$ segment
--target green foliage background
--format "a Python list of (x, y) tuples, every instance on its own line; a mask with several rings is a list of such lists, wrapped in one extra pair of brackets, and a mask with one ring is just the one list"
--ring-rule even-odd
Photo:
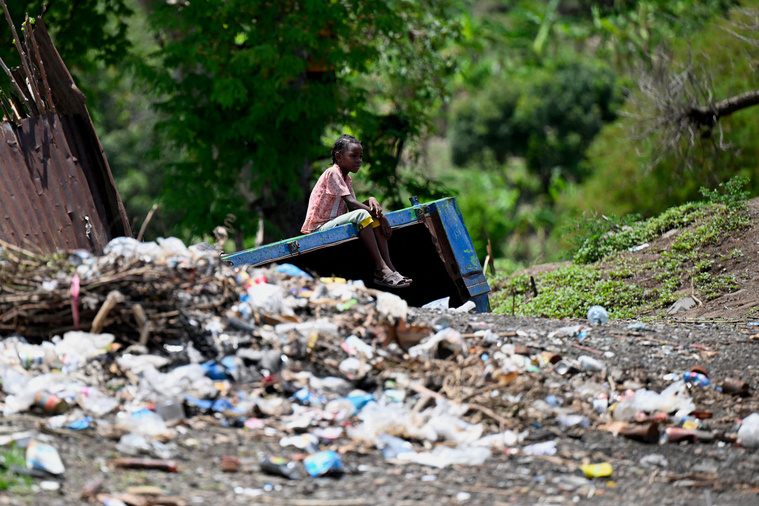
[[(635, 78), (652, 67), (651, 54), (665, 48), (679, 66), (689, 62), (720, 99), (759, 87), (755, 69), (758, 48), (725, 32), (738, 7), (759, 8), (758, 0), (645, 0), (611, 1), (503, 0), (261, 1), (59, 0), (52, 2), (43, 19), (84, 94), (136, 231), (154, 202), (161, 206), (145, 237), (177, 235), (189, 242), (206, 239), (216, 225), (228, 225), (236, 242), (226, 249), (252, 246), (257, 228), (263, 222), (267, 241), (297, 233), (311, 184), (328, 164), (331, 142), (343, 131), (363, 139), (367, 163), (355, 181), (360, 196), (377, 195), (389, 209), (405, 206), (410, 194), (426, 199), (455, 194), (481, 259), (489, 240), (497, 258), (511, 269), (532, 263), (572, 258), (582, 240), (571, 242), (573, 223), (601, 213), (624, 224), (628, 214), (646, 218), (698, 198), (700, 187), (714, 188), (736, 175), (746, 176), (750, 196), (759, 189), (756, 114), (752, 107), (724, 119), (712, 136), (700, 138), (689, 166), (673, 156), (652, 165), (656, 137), (636, 138), (636, 116), (646, 113)], [(33, 17), (43, 11), (43, 0), (25, 0), (8, 5), (18, 28), (26, 11)], [(11, 67), (19, 62), (6, 26), (0, 26), (0, 55)], [(712, 149), (717, 135), (731, 148), (723, 152)], [(757, 32), (744, 31), (749, 42), (759, 39)]]

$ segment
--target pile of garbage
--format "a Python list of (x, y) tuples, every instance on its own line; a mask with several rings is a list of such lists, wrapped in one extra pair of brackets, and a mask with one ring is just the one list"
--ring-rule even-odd
[[(670, 384), (659, 392), (643, 388), (623, 388), (615, 384), (604, 355), (593, 350), (566, 357), (560, 352), (605, 323), (567, 326), (546, 334), (526, 331), (496, 332), (472, 314), (465, 329), (452, 327), (452, 314), (472, 311), (472, 303), (449, 309), (446, 298), (429, 302), (422, 322), (399, 296), (366, 287), (361, 281), (318, 277), (289, 264), (233, 268), (219, 261), (218, 251), (202, 246), (187, 247), (175, 237), (147, 244), (121, 237), (111, 242), (100, 257), (77, 251), (54, 259), (39, 259), (19, 250), (4, 250), (0, 318), (6, 336), (0, 343), (1, 408), (5, 418), (27, 413), (40, 417), (47, 433), (89, 431), (113, 440), (122, 456), (111, 463), (116, 467), (177, 471), (175, 437), (192, 429), (192, 420), (199, 417), (224, 426), (279, 437), (283, 455), (268, 455), (256, 462), (257, 471), (287, 477), (338, 475), (345, 471), (340, 451), (378, 451), (390, 463), (445, 467), (456, 464), (481, 465), (495, 452), (553, 455), (557, 442), (541, 429), (558, 427), (563, 431), (605, 430), (643, 443), (716, 442), (759, 448), (759, 414), (752, 414), (726, 432), (709, 431), (706, 427), (711, 412), (698, 408), (690, 395), (691, 388), (711, 388), (711, 396), (749, 396), (748, 384), (731, 378), (713, 385), (706, 370), (682, 371), (663, 379)], [(37, 430), (3, 435), (0, 444), (25, 448), (26, 471), (53, 481), (65, 473), (65, 464), (53, 445), (39, 440)], [(583, 467), (587, 478), (609, 476), (613, 471), (607, 462)], [(239, 470), (241, 461), (233, 455), (220, 462), (225, 471)], [(302, 462), (282, 457), (292, 450), (303, 456)], [(534, 343), (528, 346), (514, 342), (516, 337)]]

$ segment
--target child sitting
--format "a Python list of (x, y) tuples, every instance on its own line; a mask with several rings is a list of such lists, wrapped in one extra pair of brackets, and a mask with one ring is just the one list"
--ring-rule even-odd
[(352, 187), (352, 180), (349, 173), (357, 173), (362, 164), (363, 150), (359, 140), (349, 135), (341, 135), (332, 147), (332, 157), (333, 165), (321, 175), (310, 195), (306, 218), (301, 230), (304, 234), (327, 229), (350, 223), (354, 225), (360, 238), (370, 254), (375, 265), (374, 283), (380, 286), (392, 288), (404, 288), (410, 286), (412, 280), (401, 275), (394, 267), (390, 258), (387, 241), (392, 233), (389, 223), (383, 215), (381, 206), (373, 196), (362, 203), (357, 200)]

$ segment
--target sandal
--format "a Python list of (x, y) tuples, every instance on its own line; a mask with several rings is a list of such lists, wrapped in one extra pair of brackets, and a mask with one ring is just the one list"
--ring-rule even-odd
[(413, 279), (399, 273), (402, 279), (410, 285), (413, 283)]
[(391, 288), (405, 288), (411, 285), (411, 279), (404, 277), (397, 272), (393, 272), (381, 278), (376, 277), (374, 280), (374, 284), (384, 287)]

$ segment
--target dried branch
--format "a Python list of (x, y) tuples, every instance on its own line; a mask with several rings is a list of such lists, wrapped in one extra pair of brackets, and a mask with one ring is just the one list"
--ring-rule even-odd
[(52, 93), (43, 62), (40, 54), (39, 47), (35, 38), (31, 24), (28, 15), (26, 17), (26, 23), (27, 31), (29, 32), (31, 41), (37, 61), (37, 64), (40, 71), (45, 90), (45, 93), (48, 101), (49, 111), (55, 114), (57, 113), (55, 105), (52, 97)]
[[(13, 76), (10, 70), (2, 59), (0, 57), (0, 64), (8, 77), (10, 81), (12, 86), (15, 90), (17, 94), (23, 102), (27, 109), (29, 115), (31, 116), (33, 113), (33, 109), (31, 105), (28, 100)], [(20, 120), (20, 113), (19, 118)]]
[(11, 29), (15, 44), (21, 58), (22, 66), (27, 77), (29, 87), (31, 90), (36, 103), (35, 102), (36, 113), (39, 114), (38, 106), (42, 101), (33, 78), (33, 76), (27, 60), (27, 56), (22, 46), (14, 25), (10, 16), (10, 13), (4, 0), (0, 0), (0, 7), (2, 7), (7, 21)]
[(759, 11), (753, 9), (743, 8), (732, 10), (733, 16), (731, 20), (726, 21), (727, 26), (723, 26), (722, 29), (744, 42), (753, 46), (759, 47), (759, 39), (748, 37), (740, 33), (740, 31), (749, 32), (755, 32), (759, 31)]
[[(8, 121), (12, 121), (16, 119), (12, 105), (7, 97), (4, 92), (0, 91), (0, 108), (2, 108), (4, 115)], [(6, 105), (7, 101), (11, 109), (9, 110)]]

